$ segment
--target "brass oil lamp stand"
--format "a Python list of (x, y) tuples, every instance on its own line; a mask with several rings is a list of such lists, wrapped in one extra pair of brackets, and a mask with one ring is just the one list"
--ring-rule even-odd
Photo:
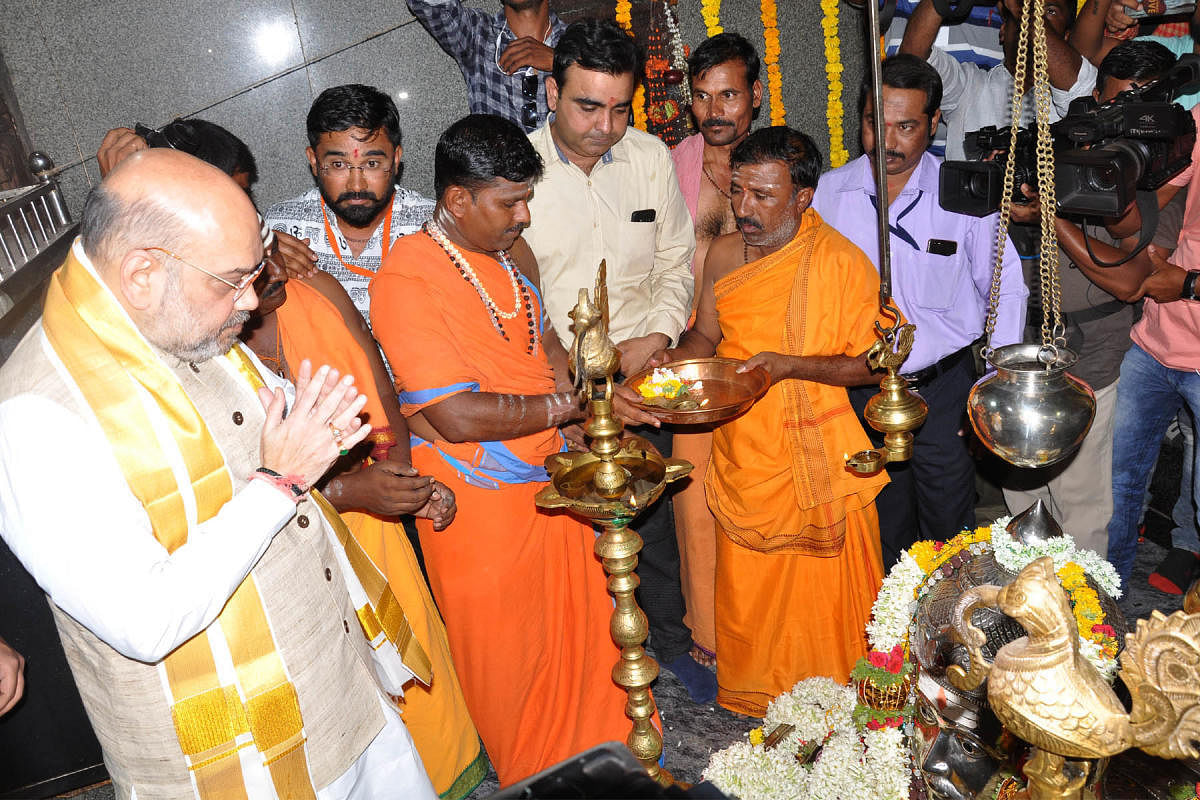
[(646, 654), (643, 644), (648, 634), (647, 619), (633, 595), (640, 581), (635, 572), (643, 542), (639, 534), (628, 526), (636, 515), (660, 498), (667, 483), (684, 478), (693, 466), (684, 460), (663, 458), (649, 442), (635, 435), (621, 439), (622, 423), (612, 414), (613, 378), (620, 361), (608, 336), (607, 292), (602, 262), (593, 305), (586, 289), (581, 290), (578, 304), (570, 315), (575, 323), (575, 340), (570, 353), (577, 386), (587, 393), (589, 415), (584, 431), (591, 440), (589, 451), (555, 453), (544, 462), (551, 482), (536, 495), (535, 502), (540, 508), (560, 508), (603, 529), (594, 547), (608, 576), (607, 588), (616, 601), (609, 628), (622, 653), (612, 671), (613, 680), (627, 692), (626, 714), (633, 724), (625, 743), (655, 781), (666, 787), (674, 783), (672, 775), (657, 764), (662, 752), (662, 737), (651, 721), (656, 709), (649, 687), (660, 671), (657, 662)]
[[(907, 460), (912, 457), (913, 430), (923, 424), (928, 412), (927, 404), (920, 396), (908, 388), (908, 381), (899, 374), (899, 368), (910, 353), (916, 329), (912, 324), (895, 325), (887, 329), (876, 323), (876, 332), (879, 338), (867, 354), (868, 364), (875, 369), (886, 369), (887, 373), (880, 383), (880, 392), (869, 399), (863, 417), (876, 430), (885, 434), (883, 447), (857, 452), (846, 459), (847, 468), (857, 474), (867, 476), (878, 473), (887, 463)], [(885, 311), (896, 312), (890, 302), (882, 307)]]

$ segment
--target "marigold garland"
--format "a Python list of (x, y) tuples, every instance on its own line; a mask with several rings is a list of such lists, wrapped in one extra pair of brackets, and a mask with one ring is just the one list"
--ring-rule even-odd
[(843, 67), (841, 60), (838, 16), (840, 0), (821, 0), (822, 17), (826, 62), (826, 73), (828, 86), (827, 107), (827, 125), (830, 143), (829, 149), (830, 167), (836, 168), (846, 164), (850, 157), (844, 142), (844, 109), (842, 101), (843, 91), (842, 75)]
[(961, 552), (982, 544), (993, 550), (998, 563), (1015, 573), (1038, 557), (1043, 555), (1060, 556), (1063, 564), (1056, 573), (1068, 593), (1077, 623), (1081, 652), (1110, 682), (1116, 672), (1118, 642), (1113, 628), (1104, 618), (1098, 595), (1088, 582), (1088, 576), (1111, 596), (1120, 596), (1119, 579), (1103, 559), (1089, 551), (1075, 549), (1069, 538), (1055, 537), (1040, 545), (1015, 546), (1005, 527), (1011, 519), (1005, 516), (988, 526), (982, 526), (972, 531), (965, 530), (948, 542), (920, 541), (908, 549), (885, 579), (872, 609), (872, 618), (866, 629), (872, 650), (887, 651), (900, 644), (907, 653), (909, 629), (921, 590), (933, 573)]
[(625, 31), (632, 34), (632, 4), (631, 0), (617, 0), (615, 11), (615, 20)]
[[(644, 83), (637, 86), (633, 99), (632, 109), (634, 126), (642, 130), (647, 130), (646, 96)], [(631, 37), (635, 37), (632, 25), (632, 0), (617, 0), (615, 11), (615, 20)]]
[(772, 126), (781, 126), (786, 124), (786, 114), (783, 102), (781, 69), (779, 63), (781, 53), (780, 36), (777, 20), (777, 8), (775, 0), (761, 0), (760, 5), (764, 34), (765, 45), (763, 63), (767, 66), (768, 84), (771, 112), (770, 117)]
[(644, 84), (639, 84), (635, 92), (632, 109), (633, 113), (633, 123), (635, 127), (643, 131), (647, 130), (647, 126), (648, 120), (646, 108), (646, 93)]
[(707, 32), (708, 37), (714, 36), (723, 32), (723, 28), (720, 23), (719, 19), (721, 0), (702, 0), (701, 5), (701, 10)]

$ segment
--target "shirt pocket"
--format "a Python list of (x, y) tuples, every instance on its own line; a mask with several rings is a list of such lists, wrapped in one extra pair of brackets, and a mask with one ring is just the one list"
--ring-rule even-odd
[(632, 222), (627, 218), (621, 225), (618, 233), (620, 240), (614, 244), (622, 255), (622, 263), (630, 276), (640, 278), (650, 273), (653, 267), (656, 244), (656, 221)]
[(964, 258), (961, 252), (947, 256), (922, 252), (913, 257), (914, 268), (909, 278), (916, 291), (906, 292), (916, 306), (931, 311), (947, 311), (953, 308), (960, 295), (966, 271)]

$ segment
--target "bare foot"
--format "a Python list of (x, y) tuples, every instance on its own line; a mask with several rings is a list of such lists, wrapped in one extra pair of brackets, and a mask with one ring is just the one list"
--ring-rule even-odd
[(705, 667), (715, 667), (716, 663), (716, 655), (694, 643), (689, 653), (696, 662)]

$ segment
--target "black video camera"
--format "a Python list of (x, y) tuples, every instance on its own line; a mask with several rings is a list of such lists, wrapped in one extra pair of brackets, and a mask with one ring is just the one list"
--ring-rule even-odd
[(981, 159), (996, 154), (988, 160), (946, 161), (941, 166), (939, 176), (939, 201), (943, 208), (949, 211), (982, 217), (998, 211), (1003, 193), (1004, 172), (1009, 158), (1014, 160), (1014, 178), (1012, 190), (1012, 200), (1015, 204), (1028, 202), (1020, 188), (1023, 183), (1037, 188), (1036, 131), (1028, 128), (1019, 128), (1015, 147), (1011, 147), (1011, 128), (988, 126), (966, 134), (964, 145), (967, 153), (978, 153)]
[[(1054, 141), (1057, 208), (1059, 212), (1114, 217), (1124, 214), (1135, 200), (1137, 190), (1155, 191), (1189, 164), (1197, 130), (1191, 115), (1171, 100), (1200, 88), (1200, 56), (1191, 54), (1183, 56), (1165, 76), (1124, 92), (1103, 106), (1090, 97), (1073, 100), (1066, 117), (1050, 127)], [(989, 143), (1002, 144), (1003, 153), (990, 162), (971, 161), (942, 163), (939, 185), (940, 203), (945, 210), (979, 216), (996, 212), (1000, 204), (1006, 158), (1015, 158), (1014, 201), (1023, 200), (1017, 187), (1023, 182), (1036, 186), (1036, 150), (1033, 130), (1020, 130), (1016, 149), (1008, 153), (1008, 129), (987, 128), (966, 134), (966, 148)]]

